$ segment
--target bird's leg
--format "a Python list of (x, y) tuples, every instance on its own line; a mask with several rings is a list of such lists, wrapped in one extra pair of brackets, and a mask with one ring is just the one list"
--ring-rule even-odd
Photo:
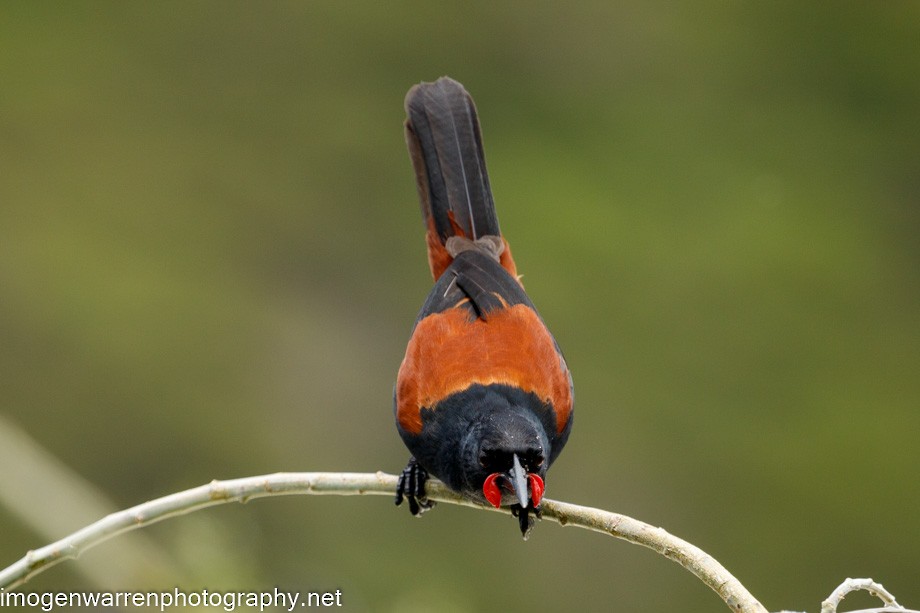
[(540, 510), (532, 507), (523, 507), (519, 504), (514, 504), (510, 507), (513, 516), (517, 517), (519, 521), (519, 524), (523, 539), (527, 540), (535, 524), (535, 519), (530, 516), (530, 511), (533, 510), (536, 517), (540, 518)]
[(414, 516), (418, 516), (433, 507), (435, 503), (427, 499), (425, 492), (425, 483), (429, 477), (428, 473), (417, 461), (414, 457), (410, 457), (409, 462), (400, 475), (396, 491), (395, 504), (400, 506), (404, 497), (408, 500), (410, 513)]

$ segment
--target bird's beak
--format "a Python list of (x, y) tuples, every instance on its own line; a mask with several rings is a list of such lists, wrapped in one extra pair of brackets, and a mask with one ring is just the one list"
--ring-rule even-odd
[(510, 471), (511, 483), (518, 500), (522, 508), (526, 509), (529, 504), (528, 483), (527, 474), (520, 462), (517, 454), (513, 454), (513, 465)]

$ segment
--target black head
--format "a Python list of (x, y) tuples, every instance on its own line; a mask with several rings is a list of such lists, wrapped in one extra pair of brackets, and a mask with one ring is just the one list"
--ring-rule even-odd
[(461, 443), (461, 458), (463, 489), (468, 493), (497, 507), (503, 504), (518, 505), (523, 509), (539, 507), (544, 487), (544, 479), (550, 458), (550, 444), (543, 424), (530, 407), (516, 403), (502, 393), (493, 393), (486, 396)]

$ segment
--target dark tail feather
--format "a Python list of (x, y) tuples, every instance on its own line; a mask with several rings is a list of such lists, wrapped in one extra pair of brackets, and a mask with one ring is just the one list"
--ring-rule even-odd
[(501, 236), (486, 168), (477, 114), (473, 100), (461, 84), (447, 77), (443, 77), (432, 83), (422, 83), (413, 87), (406, 96), (406, 139), (417, 178), (417, 183), (423, 214), (430, 234), (433, 229), (443, 245), (448, 237), (462, 233), (468, 238), (475, 240), (487, 235)]

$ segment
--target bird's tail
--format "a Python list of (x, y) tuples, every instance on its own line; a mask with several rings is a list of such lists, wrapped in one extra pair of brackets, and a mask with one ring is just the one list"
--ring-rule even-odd
[(515, 277), (516, 269), (507, 243), (501, 236), (486, 168), (477, 113), (473, 100), (461, 84), (447, 77), (443, 77), (432, 83), (421, 83), (411, 88), (406, 97), (406, 139), (417, 180), (417, 185), (423, 216), (427, 229), (428, 259), (434, 279), (438, 279), (459, 251), (476, 248), (490, 253)]

